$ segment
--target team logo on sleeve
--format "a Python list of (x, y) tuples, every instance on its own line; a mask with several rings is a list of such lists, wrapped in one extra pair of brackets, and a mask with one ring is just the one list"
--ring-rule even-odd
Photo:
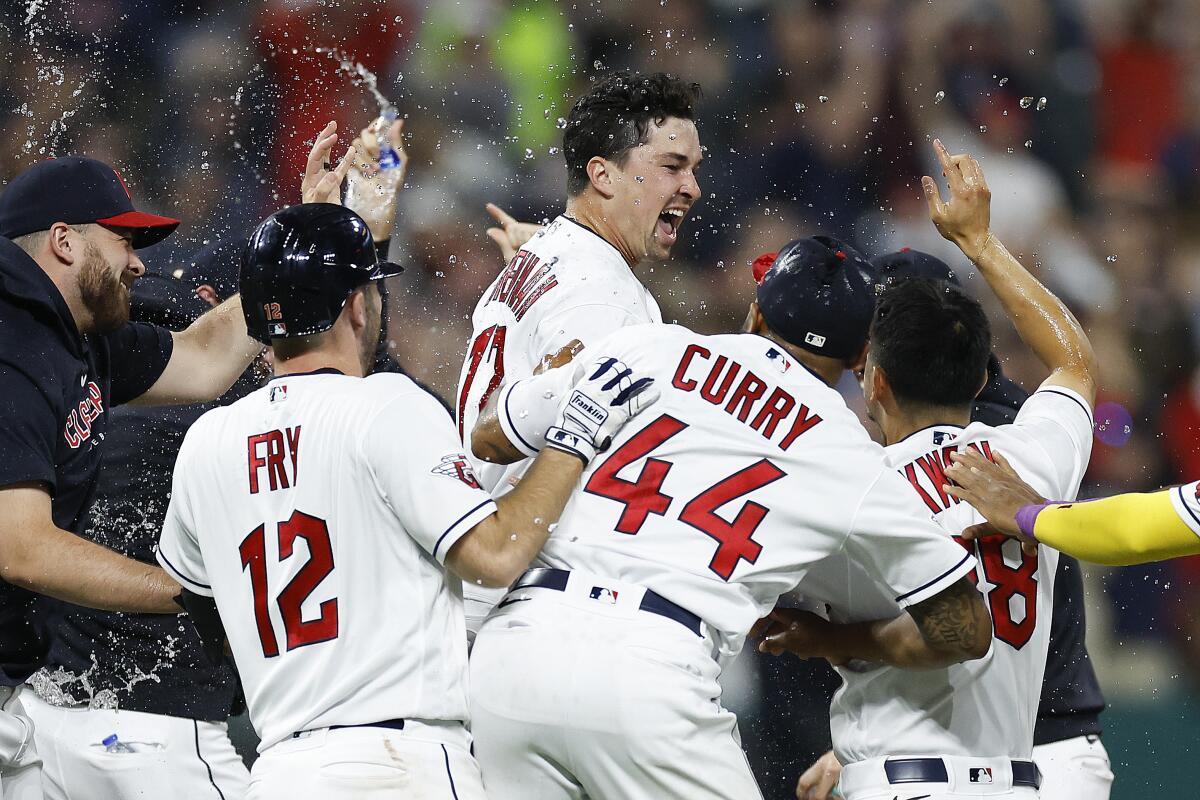
[(431, 470), (432, 473), (456, 479), (470, 487), (478, 489), (482, 488), (465, 456), (461, 453), (443, 456), (440, 463)]

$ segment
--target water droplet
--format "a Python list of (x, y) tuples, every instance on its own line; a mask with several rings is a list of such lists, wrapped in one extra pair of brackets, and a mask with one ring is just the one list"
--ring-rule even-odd
[(551, 391), (545, 391), (543, 395), (544, 399), (551, 399), (554, 397), (554, 393)]
[(560, 152), (558, 147), (553, 147), (553, 146), (548, 149), (548, 154), (553, 155), (555, 155)]
[(561, 130), (567, 128), (567, 120), (559, 116), (556, 121), (556, 128)]
[(604, 68), (603, 62), (597, 59), (593, 64), (593, 69), (600, 70)]
[(1031, 49), (1028, 50), (1028, 54), (1032, 56), (1035, 55), (1035, 50), (1031, 48)]
[(645, 178), (644, 176), (638, 175), (636, 176), (635, 177), (635, 181), (640, 182), (638, 183), (644, 182)]
[(935, 93), (934, 99), (934, 103), (936, 104), (941, 102), (945, 97), (945, 91), (940, 90)]
[(1024, 144), (1026, 148), (1031, 148), (1033, 144), (1032, 140), (1026, 140)]
[(830, 98), (829, 97), (824, 95), (820, 95), (818, 98), (819, 102), (823, 103), (827, 103), (828, 102)]
[(987, 126), (982, 124), (979, 128), (980, 133), (986, 133), (987, 131)]
[(1114, 263), (1117, 261), (1117, 257), (1114, 255), (1108, 255), (1105, 260), (1109, 262), (1110, 263)]
[(450, 264), (455, 264), (457, 261), (457, 256), (453, 254), (449, 256), (448, 260)]
[(999, 86), (1003, 86), (1006, 85), (1009, 80), (1009, 78), (1008, 77), (1004, 77), (999, 80)]
[(1045, 109), (1048, 103), (1047, 97), (1042, 97), (1037, 100), (1036, 110), (1041, 111)]
[(1027, 109), (1031, 107), (1034, 102), (1035, 98), (1030, 96), (1026, 96), (1019, 99), (1019, 104), (1022, 109)]
[(795, 105), (795, 111), (800, 114), (806, 110), (806, 106), (804, 103), (796, 102)]
[(510, 540), (514, 542), (518, 540), (518, 537), (516, 533), (514, 533), (510, 535)]
[(528, 160), (532, 159), (534, 156), (532, 149), (528, 148), (525, 148), (525, 159)]

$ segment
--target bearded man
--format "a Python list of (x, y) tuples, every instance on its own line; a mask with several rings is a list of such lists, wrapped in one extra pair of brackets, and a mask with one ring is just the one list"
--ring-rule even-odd
[(81, 537), (96, 490), (109, 408), (123, 403), (168, 404), (210, 401), (225, 393), (262, 347), (247, 336), (239, 297), (229, 299), (181, 332), (130, 321), (130, 288), (146, 269), (135, 250), (165, 239), (180, 221), (135, 210), (126, 182), (116, 170), (92, 158), (68, 157), (42, 160), (12, 180), (0, 196), (0, 700), (0, 789), (5, 798), (37, 796), (40, 782), (28, 720), (21, 710), (19, 685), (47, 659), (46, 624), (34, 610), (37, 595), (106, 610), (171, 613), (181, 587), (158, 566), (135, 560)]

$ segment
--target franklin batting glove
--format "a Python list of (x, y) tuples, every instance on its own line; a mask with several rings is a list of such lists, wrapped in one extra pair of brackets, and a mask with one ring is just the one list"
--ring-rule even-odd
[(560, 409), (555, 424), (545, 432), (546, 445), (577, 455), (587, 464), (599, 453), (607, 449), (616, 433), (633, 417), (659, 397), (659, 391), (653, 387), (654, 379), (647, 377), (637, 378), (630, 368), (615, 358), (600, 358), (575, 386)]

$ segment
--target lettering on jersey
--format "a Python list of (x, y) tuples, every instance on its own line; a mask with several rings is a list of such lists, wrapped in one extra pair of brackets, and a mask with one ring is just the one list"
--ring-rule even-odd
[[(961, 502), (958, 498), (949, 495), (943, 487), (950, 482), (945, 473), (945, 469), (951, 465), (950, 454), (957, 452), (959, 448), (955, 443), (931, 450), (899, 468), (899, 472), (910, 484), (932, 514), (938, 514)], [(968, 448), (972, 449), (990, 461), (994, 461), (989, 441), (968, 443)]]
[(298, 477), (298, 451), (301, 426), (281, 430), (273, 430), (248, 436), (248, 470), (249, 490), (251, 494), (257, 494), (260, 489), (260, 472), (265, 470), (269, 491), (289, 488), (295, 485)]
[[(792, 395), (781, 387), (776, 387), (768, 393), (769, 384), (751, 371), (723, 355), (717, 355), (714, 360), (711, 350), (692, 343), (685, 350), (674, 374), (672, 385), (681, 391), (698, 393), (701, 398), (716, 406), (723, 406), (726, 412), (768, 440), (773, 440), (782, 423), (791, 417), (793, 421), (787, 432), (777, 443), (781, 450), (787, 451), (797, 438), (821, 422), (821, 416), (812, 413), (806, 405), (798, 403)], [(704, 365), (695, 362), (711, 361), (707, 374), (703, 374)], [(735, 390), (729, 392), (740, 374), (741, 378)]]
[(509, 306), (518, 322), (526, 314), (535, 302), (558, 284), (557, 277), (550, 271), (554, 261), (543, 265), (537, 255), (522, 249), (515, 255), (503, 274), (496, 282), (492, 292), (488, 298), (488, 302), (497, 301)]
[(85, 441), (89, 439), (92, 433), (92, 423), (104, 410), (100, 387), (93, 381), (89, 381), (87, 385), (88, 397), (78, 403), (77, 407), (72, 409), (69, 413), (64, 427), (64, 439), (72, 449), (76, 449)]
[(432, 469), (432, 473), (456, 479), (470, 487), (479, 489), (481, 486), (464, 454), (459, 453), (443, 456), (439, 464)]

